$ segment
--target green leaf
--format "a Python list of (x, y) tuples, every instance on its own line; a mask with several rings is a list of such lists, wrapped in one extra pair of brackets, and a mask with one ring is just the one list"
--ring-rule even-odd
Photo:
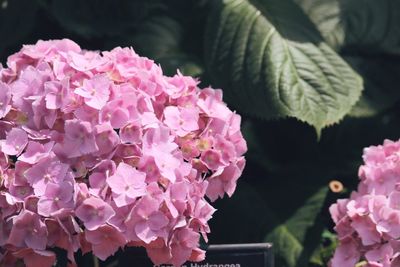
[(155, 60), (162, 66), (164, 73), (165, 74), (170, 76), (175, 74), (179, 70), (182, 74), (197, 77), (201, 76), (203, 72), (203, 68), (202, 66), (195, 57), (185, 53), (178, 53), (174, 54), (166, 55)]
[(174, 75), (178, 69), (185, 75), (199, 76), (203, 71), (201, 65), (194, 55), (187, 53), (183, 50), (184, 34), (184, 30), (181, 24), (170, 16), (160, 15), (148, 19), (141, 23), (136, 34), (132, 37), (131, 41), (138, 53), (139, 53), (153, 59), (162, 66), (163, 70), (166, 75)]
[(379, 50), (399, 54), (400, 52), (400, 1), (396, 0), (382, 0), (378, 1), (374, 0), (295, 0), (310, 17), (330, 45), (337, 49), (344, 47), (364, 47), (367, 52)]
[(30, 33), (33, 28), (38, 9), (38, 5), (36, 1), (28, 0), (21, 0), (17, 1), (9, 0), (0, 0), (0, 35), (1, 39), (0, 46), (0, 55), (5, 48), (18, 42), (22, 40), (26, 36)]
[(337, 235), (333, 233), (326, 229), (324, 229), (324, 230), (321, 237), (321, 243), (313, 253), (309, 263), (311, 263), (315, 265), (325, 267), (323, 266), (328, 266), (328, 263), (333, 256), (334, 253), (338, 243)]
[(53, 0), (52, 7), (54, 18), (67, 30), (71, 32), (76, 33), (85, 38), (109, 36), (115, 36), (128, 31), (134, 29), (135, 25), (149, 14), (151, 10), (160, 7), (160, 1), (154, 0), (145, 1), (131, 0), (87, 0), (83, 1), (77, 0)]
[(277, 260), (281, 262), (287, 266), (295, 266), (301, 254), (303, 249), (303, 245), (298, 241), (288, 229), (285, 225), (281, 225), (274, 230), (266, 239), (267, 242), (272, 242), (274, 246), (274, 250), (276, 254)]
[(338, 122), (349, 112), (360, 96), (362, 89), (362, 82), (360, 78), (328, 45), (324, 43), (319, 33), (298, 6), (290, 0), (220, 0), (215, 3), (207, 28), (206, 45), (206, 60), (209, 74), (216, 85), (222, 87), (228, 102), (241, 111), (267, 119), (284, 117), (289, 116), (305, 122), (315, 127), (318, 134), (322, 128)]
[(273, 243), (277, 261), (280, 266), (294, 267), (297, 266), (307, 266), (309, 260), (313, 251), (318, 244), (322, 231), (316, 221), (319, 213), (324, 204), (328, 191), (327, 187), (324, 187), (312, 196), (287, 220), (282, 224), (278, 226), (270, 233), (266, 236), (265, 241)]
[(307, 14), (318, 29), (328, 44), (335, 49), (339, 49), (344, 42), (345, 34), (343, 26), (341, 22), (339, 0), (294, 0), (303, 10)]
[(155, 16), (157, 17), (152, 17), (146, 20), (139, 25), (137, 34), (132, 38), (135, 48), (139, 50), (139, 52), (149, 57), (154, 59), (162, 57), (167, 55), (171, 53), (176, 53), (180, 52), (180, 46), (183, 40), (183, 29), (181, 25), (174, 19), (168, 16)]
[(365, 117), (374, 116), (392, 107), (397, 102), (400, 100), (400, 91), (397, 87), (398, 79), (400, 75), (400, 63), (399, 58), (391, 57), (358, 57), (355, 56), (351, 57), (345, 57), (346, 61), (361, 75), (364, 77), (365, 90), (362, 96), (349, 114), (351, 117)]

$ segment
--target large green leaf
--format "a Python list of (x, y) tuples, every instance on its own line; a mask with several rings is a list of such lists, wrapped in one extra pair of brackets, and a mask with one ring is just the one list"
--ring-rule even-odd
[(133, 36), (132, 40), (136, 48), (142, 53), (151, 58), (156, 59), (167, 55), (173, 53), (180, 53), (180, 46), (183, 40), (183, 27), (174, 19), (168, 16), (162, 15), (164, 16), (158, 16), (152, 17), (142, 22), (138, 28), (137, 34)]
[(342, 26), (340, 12), (339, 0), (294, 0), (303, 10), (307, 14), (317, 27), (327, 43), (333, 48), (337, 49), (344, 43), (345, 35), (344, 30)]
[(326, 126), (336, 123), (344, 117), (358, 99), (362, 90), (362, 83), (360, 78), (322, 39), (319, 33), (299, 7), (290, 0), (218, 0), (214, 5), (207, 28), (206, 43), (206, 58), (209, 74), (216, 85), (223, 87), (228, 102), (241, 111), (264, 118), (294, 117), (315, 127), (318, 133)]
[(313, 253), (310, 262), (313, 266), (319, 266), (324, 267), (329, 265), (329, 262), (333, 256), (333, 255), (338, 244), (338, 242), (337, 235), (326, 229), (325, 228), (322, 234), (320, 244)]
[(160, 6), (161, 1), (155, 0), (144, 1), (134, 0), (70, 0), (66, 1), (62, 0), (52, 0), (52, 9), (54, 17), (66, 30), (80, 35), (84, 38), (110, 36), (115, 36), (124, 32), (134, 29), (136, 24), (148, 15), (152, 10)]
[(132, 46), (140, 55), (149, 57), (154, 60), (162, 66), (165, 75), (174, 75), (178, 68), (183, 74), (187, 75), (198, 76), (203, 72), (202, 68), (195, 56), (185, 51), (183, 47), (184, 37), (184, 29), (180, 23), (172, 17), (167, 15), (157, 15), (147, 19), (138, 24), (136, 32), (134, 35), (123, 36), (108, 42), (108, 47), (123, 46)]
[(396, 0), (299, 0), (295, 0), (310, 17), (330, 45), (338, 49), (344, 46), (353, 47), (363, 47), (367, 50), (372, 51), (380, 50), (400, 54), (400, 1)]
[(345, 58), (350, 65), (361, 75), (364, 77), (365, 90), (362, 96), (352, 110), (349, 115), (355, 117), (362, 117), (373, 116), (388, 109), (400, 100), (400, 91), (397, 85), (400, 74), (400, 58), (392, 57), (370, 57), (350, 56)]
[(265, 239), (265, 241), (273, 243), (276, 256), (276, 260), (279, 266), (283, 267), (308, 266), (308, 263), (314, 249), (317, 247), (323, 228), (316, 222), (321, 209), (324, 205), (328, 190), (325, 186), (315, 194), (310, 197), (286, 222), (277, 226), (273, 231), (269, 233)]

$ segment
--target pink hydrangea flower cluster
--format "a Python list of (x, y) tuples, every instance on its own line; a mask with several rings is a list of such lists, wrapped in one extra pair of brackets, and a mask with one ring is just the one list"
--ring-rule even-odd
[(208, 222), (215, 210), (206, 199), (213, 201), (225, 194), (232, 195), (245, 164), (244, 154), (247, 148), (240, 130), (241, 117), (223, 103), (221, 90), (200, 89), (196, 80), (179, 73), (172, 77), (164, 76), (160, 67), (148, 58), (138, 56), (131, 48), (118, 48), (102, 53), (82, 50), (76, 43), (66, 40), (40, 41), (35, 45), (25, 45), (20, 52), (8, 57), (7, 68), (0, 68), (0, 266), (12, 266), (14, 262), (23, 260), (28, 267), (51, 267), (56, 257), (52, 249), (56, 247), (67, 250), (70, 266), (75, 266), (74, 253), (80, 249), (85, 253), (91, 251), (102, 261), (124, 246), (143, 246), (155, 264), (167, 263), (179, 266), (187, 260), (198, 261), (204, 259), (204, 251), (198, 247), (201, 234), (206, 241), (210, 231)]
[(340, 242), (331, 261), (332, 267), (354, 267), (357, 262), (362, 261), (367, 263), (362, 266), (381, 267), (396, 267), (400, 266), (400, 141), (395, 142), (386, 140), (383, 145), (369, 147), (364, 149), (363, 159), (365, 164), (359, 168), (359, 172), (360, 182), (357, 191), (352, 193), (349, 199), (340, 199), (330, 207), (330, 212), (336, 225), (335, 228)]

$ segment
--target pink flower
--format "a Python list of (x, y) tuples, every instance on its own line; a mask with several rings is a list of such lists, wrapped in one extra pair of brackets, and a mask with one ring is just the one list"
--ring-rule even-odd
[(11, 100), (11, 91), (10, 87), (6, 84), (0, 81), (0, 119), (5, 117), (10, 110), (11, 108), (10, 102)]
[(210, 232), (210, 228), (209, 227), (208, 222), (212, 217), (212, 216), (216, 210), (216, 209), (212, 207), (209, 203), (201, 199), (195, 204), (195, 206), (193, 212), (193, 217), (194, 217), (190, 223), (190, 225), (194, 228), (192, 229), (197, 229), (203, 236), (203, 237), (207, 243), (208, 240), (207, 235), (205, 234)]
[(217, 99), (213, 96), (209, 96), (204, 99), (199, 99), (197, 103), (200, 108), (210, 117), (215, 118), (217, 118), (225, 121), (229, 119), (233, 112), (229, 110), (224, 103), (222, 103)]
[(226, 192), (230, 198), (232, 196), (236, 188), (236, 182), (239, 178), (245, 166), (244, 158), (240, 158), (236, 163), (232, 163), (221, 171), (221, 169), (211, 176), (211, 178), (209, 181), (209, 185), (207, 190), (207, 194), (213, 202), (219, 197), (217, 196), (222, 197), (224, 192)]
[(138, 169), (143, 172), (146, 173), (146, 182), (150, 183), (151, 182), (157, 182), (161, 176), (161, 175), (156, 164), (155, 165), (154, 158), (152, 157), (145, 156), (141, 157), (138, 163)]
[(134, 229), (131, 237), (134, 241), (135, 237), (136, 237), (148, 244), (152, 241), (156, 240), (158, 237), (167, 238), (167, 233), (165, 228), (168, 224), (169, 220), (160, 210), (159, 212), (160, 204), (159, 200), (146, 196), (141, 199), (132, 212), (129, 216), (127, 222), (127, 229)]
[(76, 52), (74, 51), (69, 51), (68, 56), (69, 62), (71, 67), (79, 71), (85, 72), (93, 69), (101, 65), (104, 61), (103, 59), (98, 53), (90, 51), (86, 51), (82, 54), (81, 51)]
[[(333, 220), (335, 224), (339, 224), (337, 223), (348, 214), (346, 214), (347, 210), (346, 207), (349, 202), (349, 200), (345, 199), (338, 199), (336, 203), (330, 206), (329, 210)], [(365, 214), (360, 214), (363, 215)]]
[(75, 119), (73, 120), (67, 120), (65, 124), (65, 140), (64, 147), (68, 153), (68, 157), (75, 157), (83, 155), (99, 151), (95, 141), (95, 137), (90, 124), (91, 123), (79, 121)]
[(199, 117), (199, 113), (196, 109), (190, 108), (186, 108), (180, 109), (177, 107), (169, 106), (164, 109), (164, 114), (165, 118), (164, 123), (168, 126), (175, 131), (178, 136), (184, 136), (191, 132), (199, 129), (198, 122)]
[(335, 253), (331, 262), (332, 266), (333, 267), (354, 267), (355, 265), (359, 260), (361, 255), (360, 254), (357, 247), (357, 243), (353, 241), (353, 240), (349, 238), (350, 239), (343, 240), (340, 244), (338, 248), (336, 249)]
[(376, 226), (368, 216), (363, 216), (365, 217), (357, 217), (353, 218), (351, 225), (358, 233), (362, 241), (362, 244), (366, 246), (374, 244), (380, 242), (381, 237), (379, 233), (376, 229)]
[(96, 144), (98, 148), (99, 152), (97, 153), (101, 154), (104, 154), (109, 153), (116, 147), (119, 142), (119, 137), (118, 135), (111, 126), (110, 124), (100, 124), (102, 125), (97, 125), (95, 128), (95, 134)]
[(100, 112), (99, 117), (100, 115), (100, 123), (105, 123), (109, 122), (113, 128), (118, 129), (126, 125), (129, 119), (129, 112), (125, 107), (118, 105), (121, 104), (119, 100), (115, 100), (110, 102), (109, 102), (104, 106)]
[(87, 241), (89, 241), (92, 245), (93, 253), (100, 259), (104, 261), (110, 256), (114, 254), (119, 248), (125, 246), (126, 240), (122, 234), (115, 228), (106, 224), (105, 226), (100, 227), (93, 231), (86, 231), (85, 237)]
[(26, 210), (21, 213), (13, 218), (13, 226), (10, 233), (7, 243), (11, 244), (17, 247), (22, 247), (26, 246), (33, 249), (42, 250), (46, 249), (47, 236), (47, 232), (45, 224), (41, 221), (39, 216), (35, 213)]
[(37, 206), (38, 210), (38, 214), (47, 217), (53, 216), (56, 217), (64, 214), (68, 211), (72, 211), (74, 207), (73, 198), (72, 200), (73, 192), (73, 187), (72, 183), (64, 181), (57, 184), (52, 183), (48, 183), (44, 194), (38, 202)]
[(14, 204), (17, 202), (24, 202), (25, 198), (29, 197), (33, 192), (31, 191), (33, 191), (31, 187), (27, 185), (18, 186), (12, 185), (10, 185), (9, 188), (9, 195), (6, 196), (11, 197), (7, 200), (10, 204)]
[(211, 149), (202, 153), (201, 158), (200, 158), (203, 164), (208, 168), (214, 171), (218, 170), (219, 168), (224, 166), (224, 164), (222, 161), (222, 156), (220, 152), (220, 151), (215, 150)]
[(182, 214), (186, 207), (188, 201), (189, 193), (189, 184), (186, 182), (178, 182), (173, 184), (168, 188), (167, 193), (169, 193), (169, 195), (165, 200), (167, 206), (172, 216), (172, 217), (176, 218), (181, 214)]
[(181, 164), (181, 163), (178, 158), (174, 156), (169, 153), (166, 153), (161, 150), (155, 149), (153, 150), (153, 154), (154, 160), (158, 168), (161, 175), (167, 179), (172, 182), (176, 182), (176, 177), (175, 170), (179, 168)]
[(28, 136), (24, 130), (17, 128), (13, 128), (7, 135), (7, 136), (6, 140), (3, 140), (1, 144), (1, 151), (7, 155), (11, 155), (12, 156), (21, 154), (25, 147), (28, 143)]
[(144, 151), (147, 155), (152, 156), (156, 165), (159, 170), (161, 175), (172, 182), (175, 182), (176, 178), (175, 170), (181, 165), (181, 161), (172, 153), (176, 150), (177, 146), (176, 144), (171, 142), (167, 133), (164, 128), (157, 128), (148, 131), (145, 136)]
[(200, 154), (200, 151), (197, 146), (197, 142), (193, 141), (186, 141), (186, 140), (181, 143), (181, 149), (183, 157), (188, 161), (193, 158), (197, 158)]
[(56, 256), (55, 252), (44, 250), (23, 249), (13, 254), (18, 258), (22, 258), (26, 267), (49, 267), (54, 266), (54, 264), (56, 260)]
[(47, 59), (55, 55), (65, 52), (71, 52), (71, 51), (79, 53), (81, 50), (79, 46), (74, 42), (68, 39), (60, 39), (62, 40), (43, 41), (39, 40), (36, 45), (24, 45), (21, 52), (26, 55), (34, 59), (38, 59), (43, 58)]
[(190, 93), (190, 89), (196, 88), (199, 82), (193, 78), (187, 76), (183, 76), (181, 72), (178, 69), (177, 74), (167, 80), (169, 84), (170, 85), (165, 88), (166, 93), (175, 99), (179, 99), (183, 98), (183, 94), (186, 93)]
[(132, 143), (132, 144), (141, 142), (142, 136), (142, 128), (132, 123), (130, 123), (121, 128), (119, 133), (121, 141), (124, 143)]
[(58, 183), (62, 181), (65, 177), (69, 169), (68, 165), (62, 163), (52, 158), (45, 158), (40, 161), (27, 170), (25, 171), (24, 175), (29, 183), (34, 189), (36, 195), (41, 196), (45, 192), (46, 186), (49, 182)]
[(397, 266), (399, 259), (399, 255), (393, 252), (398, 251), (399, 247), (397, 243), (400, 236), (400, 196), (398, 184), (400, 184), (400, 170), (398, 166), (400, 151), (400, 141), (394, 142), (386, 140), (382, 146), (374, 146), (364, 149), (364, 164), (359, 169), (360, 182), (357, 191), (353, 192), (349, 199), (343, 199), (331, 206), (330, 211), (333, 219), (336, 225), (335, 229), (338, 234), (340, 243), (332, 260), (332, 267), (339, 266), (353, 266), (361, 258), (366, 260), (366, 266), (379, 266), (384, 267)]
[(380, 247), (376, 249), (371, 250), (366, 253), (366, 258), (369, 262), (373, 262), (380, 263), (385, 267), (391, 267), (391, 261), (393, 257), (394, 253), (392, 246), (389, 244), (385, 244)]
[(26, 151), (21, 155), (18, 159), (25, 163), (34, 164), (45, 158), (49, 156), (54, 145), (54, 142), (49, 142), (43, 145), (40, 143), (32, 141), (31, 140), (28, 144)]
[(400, 192), (396, 191), (390, 193), (389, 198), (389, 207), (396, 210), (400, 210)]
[(100, 110), (107, 102), (109, 98), (110, 92), (110, 86), (111, 84), (108, 78), (104, 75), (98, 75), (89, 80), (84, 80), (82, 87), (77, 88), (74, 92), (79, 95), (83, 97), (86, 104), (91, 107)]
[(66, 106), (69, 102), (71, 97), (71, 94), (69, 88), (69, 79), (64, 79), (61, 81), (52, 81), (46, 82), (44, 86), (45, 88), (46, 94), (45, 98), (46, 104), (46, 108), (49, 109), (53, 109), (51, 110), (62, 108)]
[[(248, 148), (240, 130), (240, 116), (230, 110), (222, 100), (222, 91), (210, 88), (200, 89), (198, 80), (179, 73), (172, 77), (163, 76), (161, 67), (150, 59), (138, 56), (131, 48), (116, 48), (108, 52), (86, 51), (70, 40), (38, 41), (36, 45), (26, 45), (17, 53), (8, 57), (7, 68), (0, 68), (0, 265), (13, 266), (21, 258), (28, 267), (44, 267), (53, 265), (55, 261), (54, 249), (60, 248), (67, 251), (70, 266), (75, 266), (74, 253), (80, 250), (84, 253), (90, 252), (104, 260), (126, 245), (137, 245), (145, 247), (154, 263), (179, 265), (186, 261), (201, 261), (206, 255), (199, 247), (200, 233), (206, 241), (210, 229), (208, 222), (215, 211), (206, 198), (214, 200), (225, 195), (232, 196), (245, 164), (243, 155)], [(369, 203), (370, 197), (360, 204), (354, 200), (347, 210), (341, 204), (336, 228), (341, 238), (365, 233), (370, 225), (354, 224), (358, 231), (352, 228), (352, 214), (369, 217), (381, 239), (398, 236), (399, 196), (393, 193), (383, 206)], [(388, 149), (377, 148), (368, 152), (368, 162), (374, 165), (362, 169), (364, 180), (374, 181), (364, 188), (375, 188), (378, 194), (392, 193), (398, 182), (390, 164), (384, 164), (388, 155), (400, 147), (393, 143), (387, 143)], [(393, 262), (399, 258), (394, 253)], [(393, 250), (399, 250), (391, 242)]]
[(187, 228), (176, 230), (173, 237), (171, 247), (171, 252), (172, 256), (171, 263), (176, 266), (180, 266), (191, 256), (193, 249), (198, 247), (200, 235), (192, 230)]
[(115, 213), (111, 206), (102, 200), (95, 197), (91, 197), (85, 200), (84, 200), (82, 204), (76, 209), (75, 213), (78, 218), (84, 222), (85, 227), (89, 230), (94, 230), (105, 224), (111, 217), (115, 215)]
[(118, 207), (124, 206), (134, 202), (137, 198), (146, 194), (145, 174), (124, 163), (120, 163), (117, 168), (115, 174), (107, 179), (107, 182), (111, 189), (113, 193), (113, 197), (114, 201)]
[(147, 247), (147, 254), (151, 260), (152, 260), (155, 265), (160, 265), (164, 263), (169, 263), (172, 257), (170, 246), (169, 248), (162, 239), (158, 239), (150, 244), (151, 245)]
[(220, 151), (221, 155), (221, 160), (224, 165), (226, 165), (235, 160), (237, 156), (236, 153), (235, 147), (233, 143), (227, 140), (221, 135), (216, 135), (214, 146), (217, 151)]

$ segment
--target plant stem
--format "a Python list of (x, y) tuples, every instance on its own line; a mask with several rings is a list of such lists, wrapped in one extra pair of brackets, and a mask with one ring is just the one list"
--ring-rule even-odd
[(100, 267), (99, 263), (99, 259), (94, 255), (93, 256), (93, 266), (96, 267)]

